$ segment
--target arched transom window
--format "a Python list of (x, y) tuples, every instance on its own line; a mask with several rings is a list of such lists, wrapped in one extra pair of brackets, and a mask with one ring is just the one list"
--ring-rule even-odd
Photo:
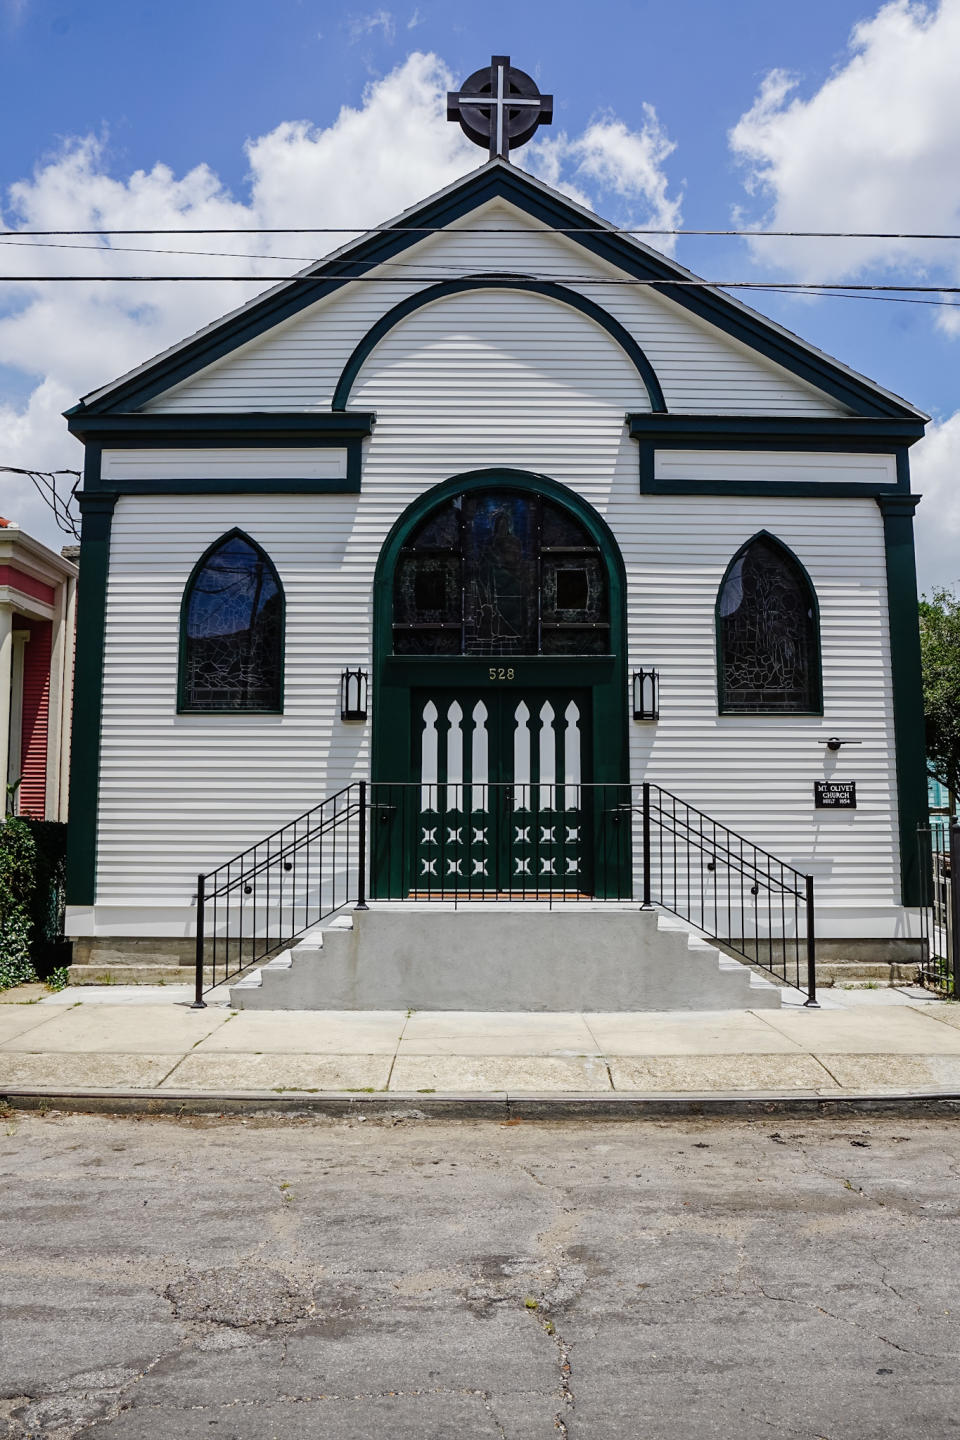
[(441, 503), (414, 531), (399, 555), (394, 578), (393, 634), (394, 652), (403, 655), (472, 655), (477, 656), (606, 654), (610, 643), (609, 597), (605, 562), (597, 544), (580, 520), (560, 505), (538, 494), (499, 488), (458, 494)]
[(243, 532), (234, 529), (211, 546), (195, 567), (185, 590), (181, 615), (181, 663), (180, 710), (185, 711), (279, 711), (282, 707), (282, 676), (284, 600), (278, 573), (266, 553)]
[(717, 606), (719, 673), (719, 707), (722, 712), (759, 713), (807, 713), (821, 710), (818, 617), (816, 596), (805, 571), (790, 551), (772, 536), (763, 533), (750, 540), (734, 557), (721, 584)]

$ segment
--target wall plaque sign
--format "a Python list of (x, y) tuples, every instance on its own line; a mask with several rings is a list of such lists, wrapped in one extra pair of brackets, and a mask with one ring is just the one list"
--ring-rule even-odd
[(814, 781), (815, 808), (840, 808), (853, 809), (857, 808), (855, 782)]

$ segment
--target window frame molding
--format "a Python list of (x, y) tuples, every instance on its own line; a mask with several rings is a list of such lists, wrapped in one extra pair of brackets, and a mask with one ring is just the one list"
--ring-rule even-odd
[[(719, 716), (728, 716), (791, 720), (798, 718), (824, 717), (824, 695), (820, 606), (816, 588), (806, 567), (790, 546), (765, 527), (749, 537), (736, 551), (725, 568), (716, 595), (714, 607), (717, 712)], [(817, 705), (813, 708), (774, 710), (759, 708), (732, 707), (726, 700), (726, 664), (724, 650), (720, 608), (723, 592), (733, 567), (758, 539), (771, 542), (795, 564), (807, 585), (812, 601), (814, 632), (814, 676), (816, 687)]]
[[(286, 594), (278, 569), (266, 549), (242, 528), (235, 525), (222, 534), (205, 549), (192, 568), (183, 589), (178, 615), (178, 658), (176, 714), (185, 716), (242, 717), (254, 715), (283, 715), (285, 699), (286, 617)], [(277, 707), (260, 706), (239, 708), (208, 707), (200, 708), (186, 704), (186, 655), (187, 639), (186, 626), (188, 605), (196, 579), (212, 555), (225, 544), (234, 538), (239, 538), (254, 549), (269, 566), (277, 585), (280, 598), (279, 693)]]

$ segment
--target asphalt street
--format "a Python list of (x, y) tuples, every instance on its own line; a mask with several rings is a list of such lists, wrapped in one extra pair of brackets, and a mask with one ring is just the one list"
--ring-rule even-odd
[(827, 1440), (938, 1439), (960, 1433), (960, 1120), (929, 1118), (502, 1122), (417, 1119), (143, 1119), (23, 1113), (0, 1122), (0, 1288), (0, 1435), (52, 1439), (372, 1440), (542, 1440), (559, 1435), (594, 1440), (766, 1440), (782, 1436)]

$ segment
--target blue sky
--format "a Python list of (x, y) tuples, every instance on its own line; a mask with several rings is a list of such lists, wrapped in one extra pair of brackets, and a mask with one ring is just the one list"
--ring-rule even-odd
[[(297, 187), (284, 204), (251, 199), (251, 156), (243, 147), (297, 121), (308, 122), (311, 143), (328, 135), (328, 159), (303, 213), (314, 224), (328, 201), (336, 224), (352, 220), (348, 199), (331, 192), (377, 191), (376, 174), (358, 191), (377, 131), (352, 142), (335, 128), (343, 106), (362, 111), (366, 94), (418, 52), (433, 57), (457, 79), (504, 51), (556, 96), (552, 141), (564, 131), (571, 143), (560, 160), (562, 178), (612, 220), (642, 224), (673, 209), (689, 227), (726, 227), (738, 211), (748, 223), (780, 222), (788, 228), (960, 229), (960, 186), (942, 158), (960, 151), (960, 102), (953, 102), (943, 54), (960, 35), (960, 0), (887, 6), (820, 0), (790, 6), (755, 0), (572, 4), (567, 0), (469, 6), (425, 1), (340, 7), (317, 0), (123, 0), (0, 0), (0, 208), (6, 226), (95, 223), (98, 213), (132, 224), (202, 213), (175, 185), (202, 166), (215, 177), (217, 205), (253, 206), (262, 223), (295, 223)], [(960, 326), (934, 307), (836, 299), (811, 301), (765, 294), (750, 302), (933, 414), (939, 425), (927, 465), (943, 527), (954, 513), (948, 480), (960, 455)], [(0, 408), (13, 452), (0, 463), (50, 465), (72, 454), (52, 430), (57, 407), (106, 377), (83, 349), (96, 348), (97, 313), (64, 302), (63, 285), (27, 294), (0, 285)], [(709, 277), (959, 281), (960, 247), (878, 246), (856, 258), (847, 241), (774, 249), (774, 242), (681, 238), (676, 256)], [(129, 292), (114, 343), (99, 347), (119, 372), (177, 336), (178, 312), (158, 318)], [(599, 124), (605, 145), (625, 133), (643, 137), (661, 192), (639, 178), (624, 187), (610, 180), (617, 149), (588, 152), (584, 138)], [(398, 168), (411, 164), (410, 186), (431, 168), (429, 150), (451, 144), (426, 122), (407, 136), (383, 135)], [(131, 175), (162, 165), (172, 173), (156, 202), (130, 199)], [(266, 145), (258, 183), (273, 194), (287, 172)], [(953, 560), (941, 543), (930, 550), (929, 576), (947, 580)], [(372, 213), (357, 202), (358, 225), (399, 209), (392, 191)], [(86, 136), (98, 142), (82, 166), (64, 162)], [(213, 313), (246, 297), (219, 286)], [(432, 83), (423, 68), (408, 80), (421, 97)], [(768, 77), (788, 71), (796, 87), (787, 93)], [(112, 179), (119, 188), (98, 207), (99, 187)], [(63, 258), (35, 250), (33, 269)], [(539, 164), (534, 148), (517, 154), (518, 163)], [(9, 188), (28, 181), (27, 204)], [(30, 178), (46, 166), (43, 193)]]

